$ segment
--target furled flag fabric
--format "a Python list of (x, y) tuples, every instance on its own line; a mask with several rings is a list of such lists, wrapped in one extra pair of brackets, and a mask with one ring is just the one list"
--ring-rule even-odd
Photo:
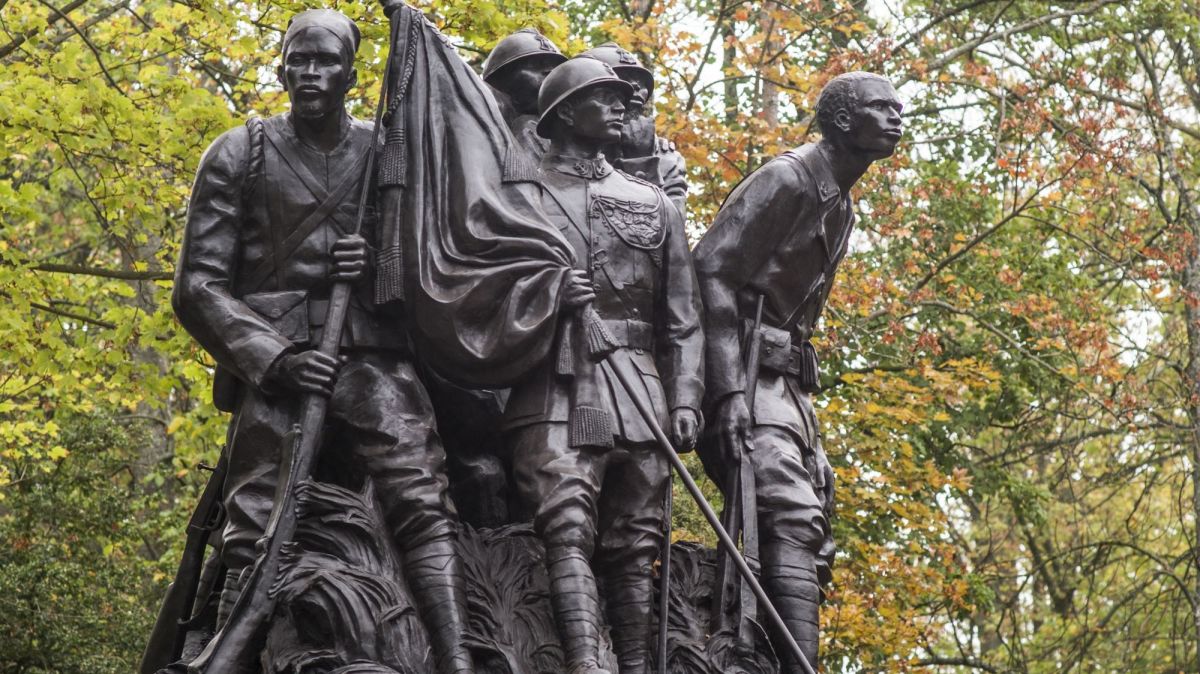
[(408, 318), (410, 334), (421, 357), (447, 378), (470, 387), (502, 387), (510, 385), (546, 356), (554, 344), (563, 278), (574, 262), (574, 251), (542, 212), (535, 170), (512, 137), (484, 83), (419, 11), (398, 2), (389, 7), (394, 39), (391, 46), (386, 140), (379, 164), (380, 216), (375, 300), (382, 305), (402, 300)]

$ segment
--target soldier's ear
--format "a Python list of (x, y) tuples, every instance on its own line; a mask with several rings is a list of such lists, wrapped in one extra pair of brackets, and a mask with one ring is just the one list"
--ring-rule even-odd
[(345, 92), (348, 93), (357, 83), (357, 72), (355, 68), (351, 67), (349, 74), (347, 78), (347, 82), (345, 88)]
[(282, 63), (276, 67), (276, 72), (277, 80), (286, 90), (287, 82), (286, 84), (285, 69)]
[(843, 133), (848, 133), (851, 131), (852, 123), (852, 116), (849, 110), (843, 107), (838, 109), (835, 113), (833, 120), (836, 127)]
[(567, 128), (572, 128), (574, 125), (574, 103), (570, 101), (565, 101), (556, 107), (555, 112), (561, 123)]

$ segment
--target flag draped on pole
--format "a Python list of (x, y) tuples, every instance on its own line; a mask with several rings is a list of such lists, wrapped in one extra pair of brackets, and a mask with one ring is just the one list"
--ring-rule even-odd
[(388, 62), (393, 84), (385, 120), (387, 131), (379, 168), (379, 233), (375, 296), (378, 303), (404, 302), (411, 336), (420, 356), (445, 376), (461, 384), (478, 387), (504, 387), (512, 384), (547, 355), (555, 340), (563, 278), (574, 262), (574, 250), (543, 214), (535, 170), (516, 144), (486, 86), (442, 35), (418, 10), (397, 2), (390, 8), (394, 39)]

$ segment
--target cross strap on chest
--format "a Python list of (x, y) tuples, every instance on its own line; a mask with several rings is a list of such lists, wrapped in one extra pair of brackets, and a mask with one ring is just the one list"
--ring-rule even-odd
[(284, 138), (269, 124), (264, 124), (266, 140), (282, 158), (284, 163), (319, 201), (318, 205), (277, 244), (273, 255), (265, 257), (245, 278), (244, 286), (252, 291), (260, 288), (303, 243), (312, 233), (333, 216), (348, 194), (361, 183), (367, 159), (367, 153), (362, 153), (353, 166), (331, 190), (325, 190), (321, 183), (314, 177), (297, 153), (293, 144)]

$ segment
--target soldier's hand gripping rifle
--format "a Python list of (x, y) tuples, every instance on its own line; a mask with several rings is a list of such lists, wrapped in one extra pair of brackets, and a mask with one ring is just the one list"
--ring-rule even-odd
[[(759, 560), (756, 483), (753, 465), (746, 453), (752, 450), (752, 446), (746, 445), (733, 455), (734, 462), (728, 478), (723, 523), (731, 538), (736, 541), (740, 534), (742, 541), (742, 554), (752, 571), (759, 573)], [(718, 583), (713, 604), (714, 610), (712, 621), (714, 633), (726, 627), (731, 617), (735, 619), (735, 632), (739, 642), (748, 643), (755, 628), (752, 624), (756, 618), (756, 599), (747, 584), (740, 582), (734, 563), (729, 555), (720, 555), (716, 575)], [(751, 416), (750, 424), (753, 429), (754, 405), (761, 357), (762, 335), (761, 331), (764, 296), (760, 293), (757, 298), (754, 321), (748, 336), (745, 360), (745, 402)]]
[(758, 601), (758, 605), (767, 615), (770, 625), (778, 632), (786, 647), (800, 665), (805, 674), (817, 674), (768, 597), (736, 545), (676, 452), (662, 428), (648, 402), (636, 393), (638, 386), (626, 365), (630, 361), (616, 353), (617, 346), (615, 341), (606, 345), (598, 344), (597, 340), (592, 342), (589, 356), (594, 360), (605, 360), (632, 401), (673, 468), (680, 476), (686, 488), (717, 535), (720, 545), (734, 564), (744, 583)]
[[(278, 481), (272, 509), (264, 534), (257, 544), (258, 557), (242, 582), (242, 589), (225, 624), (188, 668), (193, 674), (229, 674), (254, 661), (276, 606), (275, 585), (279, 576), (284, 547), (293, 540), (298, 524), (297, 486), (311, 477), (315, 465), (329, 402), (326, 396), (310, 393), (305, 395), (299, 421), (283, 439)], [(333, 285), (318, 352), (337, 359), (352, 292), (352, 283), (339, 280)], [(359, 202), (352, 234), (360, 232), (372, 179), (382, 117), (389, 95), (389, 70), (385, 74), (375, 114), (372, 135), (365, 164)], [(392, 23), (391, 44), (395, 45), (397, 24)]]

